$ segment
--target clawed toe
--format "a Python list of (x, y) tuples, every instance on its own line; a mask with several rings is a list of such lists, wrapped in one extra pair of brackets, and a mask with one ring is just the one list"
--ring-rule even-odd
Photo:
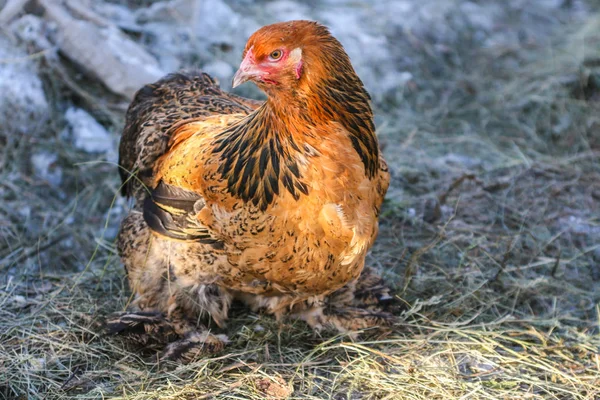
[(385, 329), (399, 321), (397, 316), (401, 308), (401, 304), (375, 270), (367, 267), (356, 281), (342, 288), (325, 298), (322, 318), (326, 321), (328, 325), (335, 328), (341, 332), (350, 332), (379, 327)]
[(389, 312), (381, 311), (376, 311), (358, 308), (348, 307), (337, 308), (333, 307), (324, 311), (324, 316), (327, 321), (329, 326), (336, 328), (339, 332), (350, 332), (363, 330), (371, 328), (385, 328), (390, 326), (397, 322), (398, 318)]
[(227, 335), (214, 335), (207, 331), (195, 331), (189, 333), (183, 338), (171, 343), (166, 347), (161, 356), (161, 360), (176, 361), (189, 361), (199, 356), (207, 355), (217, 353), (223, 350), (228, 341)]
[(125, 335), (141, 342), (145, 343), (151, 340), (165, 343), (176, 339), (178, 335), (174, 326), (162, 313), (154, 312), (124, 312), (113, 314), (106, 319), (105, 330), (108, 335)]
[(124, 312), (112, 314), (106, 321), (105, 330), (108, 335), (124, 335), (129, 339), (145, 345), (150, 342), (159, 343), (166, 346), (160, 356), (160, 360), (177, 361), (188, 361), (198, 356), (217, 353), (223, 349), (228, 340), (227, 335), (215, 335), (209, 332), (207, 328), (201, 325), (198, 327), (184, 320), (172, 320), (157, 312)]

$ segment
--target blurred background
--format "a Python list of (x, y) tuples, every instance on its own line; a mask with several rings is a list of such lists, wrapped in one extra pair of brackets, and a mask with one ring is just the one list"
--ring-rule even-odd
[[(293, 19), (313, 19), (327, 25), (344, 46), (373, 99), (379, 138), (393, 176), (382, 217), (381, 234), (368, 261), (386, 276), (421, 321), (443, 321), (455, 327), (489, 323), (508, 315), (540, 330), (561, 332), (557, 340), (581, 340), (585, 345), (569, 361), (574, 365), (565, 384), (546, 377), (536, 384), (522, 378), (542, 373), (529, 364), (511, 375), (519, 384), (483, 388), (493, 398), (533, 387), (529, 393), (560, 393), (570, 398), (594, 398), (600, 383), (572, 371), (593, 369), (591, 342), (597, 339), (600, 290), (600, 7), (598, 0), (380, 0), (277, 0), (0, 0), (0, 343), (0, 396), (37, 396), (44, 391), (88, 393), (109, 393), (125, 381), (136, 388), (132, 371), (109, 372), (119, 350), (80, 339), (92, 329), (93, 315), (124, 308), (128, 295), (113, 241), (128, 202), (118, 196), (117, 147), (126, 109), (137, 88), (182, 68), (200, 68), (218, 79), (228, 91), (247, 38), (262, 25)], [(452, 398), (448, 393), (424, 390), (446, 373), (431, 369), (426, 384), (410, 389), (415, 398)], [(383, 397), (399, 389), (357, 374), (363, 388)], [(459, 396), (470, 392), (470, 381), (453, 377), (439, 384)], [(236, 93), (259, 99), (263, 95), (250, 83), (236, 89)], [(89, 377), (71, 389), (74, 364)], [(385, 349), (407, 368), (415, 360), (390, 348)], [(468, 360), (460, 364), (475, 371), (493, 367)], [(408, 382), (403, 369), (389, 372), (397, 382)], [(40, 338), (49, 335), (69, 346), (59, 348)], [(340, 382), (327, 381), (322, 386), (335, 393)], [(303, 349), (281, 355), (285, 360), (302, 354)], [(419, 349), (423, 357), (440, 349)], [(282, 349), (267, 341), (274, 354)], [(202, 385), (221, 385), (216, 381), (203, 381)], [(309, 334), (297, 327), (296, 336)]]

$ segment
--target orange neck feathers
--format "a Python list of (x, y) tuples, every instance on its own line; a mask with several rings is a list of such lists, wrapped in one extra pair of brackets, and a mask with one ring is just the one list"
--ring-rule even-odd
[(301, 54), (301, 59), (288, 70), (277, 71), (278, 84), (262, 82), (258, 85), (268, 94), (268, 100), (250, 115), (217, 136), (214, 151), (221, 161), (219, 171), (224, 179), (228, 179), (228, 187), (230, 192), (264, 210), (282, 190), (287, 190), (295, 198), (308, 193), (308, 186), (299, 172), (298, 161), (309, 162), (319, 155), (314, 146), (327, 131), (337, 125), (346, 131), (353, 147), (364, 164), (365, 174), (370, 179), (375, 178), (379, 167), (379, 152), (370, 102), (370, 98), (342, 46), (329, 32), (326, 27), (310, 21), (295, 21), (261, 28), (248, 41), (244, 55), (250, 49), (257, 54), (258, 59), (279, 46)]

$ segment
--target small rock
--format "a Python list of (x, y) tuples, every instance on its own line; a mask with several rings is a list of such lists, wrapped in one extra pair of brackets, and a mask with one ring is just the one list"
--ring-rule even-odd
[(27, 299), (24, 296), (20, 295), (16, 295), (12, 297), (12, 301), (14, 306), (21, 308), (25, 307), (28, 303)]
[(440, 204), (437, 198), (431, 198), (426, 200), (423, 206), (423, 220), (428, 223), (433, 223), (439, 220), (442, 215)]
[(155, 58), (142, 47), (132, 40), (115, 26), (107, 22), (103, 25), (94, 20), (79, 19), (72, 15), (61, 3), (48, 0), (39, 0), (46, 12), (47, 18), (57, 25), (57, 43), (63, 53), (69, 58), (102, 82), (113, 92), (131, 99), (139, 88), (146, 84), (154, 82), (165, 75)]

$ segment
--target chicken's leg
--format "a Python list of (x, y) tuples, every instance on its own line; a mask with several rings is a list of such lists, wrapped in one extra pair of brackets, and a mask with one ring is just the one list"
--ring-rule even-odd
[(371, 268), (365, 268), (359, 278), (334, 292), (326, 296), (313, 296), (302, 301), (298, 301), (297, 297), (293, 295), (269, 296), (257, 295), (246, 293), (236, 293), (236, 298), (256, 311), (260, 309), (264, 310), (268, 313), (275, 315), (277, 319), (288, 318), (295, 318), (302, 319), (315, 330), (332, 329), (355, 336), (356, 332), (364, 329), (390, 326), (396, 319), (395, 312), (398, 307), (398, 303), (390, 293), (390, 289), (384, 283), (380, 276)]
[(332, 328), (342, 333), (348, 333), (356, 337), (356, 332), (371, 328), (384, 328), (394, 323), (397, 319), (392, 311), (398, 305), (391, 294), (389, 289), (374, 269), (366, 267), (357, 280), (351, 282), (329, 295), (324, 297), (322, 301), (314, 304), (306, 311), (298, 313), (299, 317), (303, 319), (315, 329)]
[(161, 343), (168, 343), (160, 358), (173, 360), (193, 358), (197, 354), (213, 353), (221, 350), (228, 341), (226, 335), (213, 335), (206, 326), (197, 322), (211, 318), (220, 326), (224, 326), (232, 296), (225, 290), (213, 284), (197, 284), (190, 287), (182, 286), (170, 272), (168, 258), (157, 256), (156, 251), (161, 239), (153, 236), (145, 223), (141, 213), (133, 211), (122, 223), (118, 238), (118, 248), (128, 274), (130, 285), (136, 297), (131, 311), (113, 314), (107, 321), (107, 330), (109, 334), (124, 334), (146, 344), (150, 340)]

